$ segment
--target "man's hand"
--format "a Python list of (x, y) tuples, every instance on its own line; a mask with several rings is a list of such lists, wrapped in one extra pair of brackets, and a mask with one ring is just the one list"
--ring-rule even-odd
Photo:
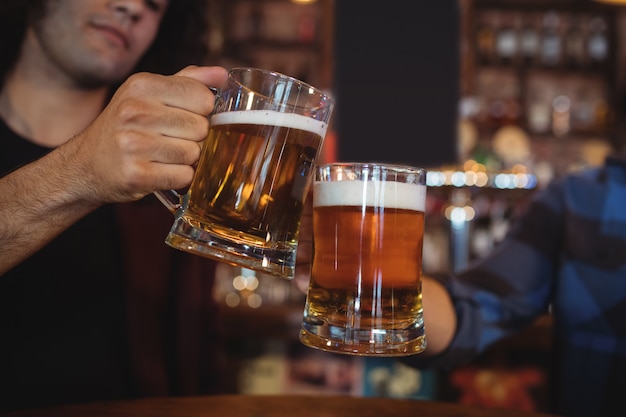
[(171, 76), (142, 73), (131, 76), (117, 91), (101, 114), (84, 130), (42, 158), (18, 169), (0, 179), (0, 275), (25, 259), (78, 220), (99, 206), (107, 203), (132, 201), (158, 190), (185, 188), (190, 184), (202, 143), (208, 132), (208, 115), (212, 112), (215, 98), (209, 87), (220, 88), (226, 83), (227, 71), (220, 67), (200, 67), (190, 66)]
[(195, 165), (200, 155), (201, 144), (208, 134), (208, 115), (212, 112), (215, 98), (209, 87), (219, 88), (226, 82), (227, 71), (220, 67), (202, 67), (190, 66), (172, 76), (141, 73), (133, 75), (120, 87), (99, 117), (67, 145), (71, 150), (69, 166), (82, 181), (85, 197), (100, 202), (115, 202), (136, 200), (156, 190), (177, 189), (188, 186), (192, 179)]

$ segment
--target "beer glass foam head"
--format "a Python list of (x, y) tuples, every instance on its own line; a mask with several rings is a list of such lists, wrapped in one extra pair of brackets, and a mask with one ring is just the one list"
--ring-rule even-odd
[(381, 207), (412, 210), (417, 211), (425, 211), (426, 186), (419, 184), (406, 183), (390, 181), (380, 181), (349, 180), (345, 181), (318, 181), (314, 183), (313, 207), (330, 206), (358, 206)]
[(285, 113), (269, 110), (251, 110), (247, 111), (233, 111), (214, 114), (211, 118), (211, 126), (227, 124), (271, 125), (297, 129), (310, 132), (318, 135), (324, 138), (327, 128), (327, 123), (313, 119), (309, 117), (292, 113)]

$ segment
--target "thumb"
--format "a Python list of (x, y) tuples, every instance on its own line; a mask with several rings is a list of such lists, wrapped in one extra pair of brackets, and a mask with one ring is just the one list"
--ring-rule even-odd
[(194, 79), (204, 84), (209, 87), (222, 88), (226, 83), (228, 76), (228, 72), (225, 68), (218, 66), (200, 66), (190, 65), (177, 72), (175, 75), (182, 76)]

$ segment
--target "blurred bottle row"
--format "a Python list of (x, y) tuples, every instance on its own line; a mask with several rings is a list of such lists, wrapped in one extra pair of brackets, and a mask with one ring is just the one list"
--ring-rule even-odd
[(476, 73), (475, 93), (461, 102), (462, 116), (474, 119), (480, 126), (493, 130), (508, 124), (525, 126), (530, 133), (541, 134), (548, 134), (559, 137), (569, 134), (605, 134), (611, 126), (613, 114), (609, 101), (608, 83), (600, 76), (573, 74), (555, 74), (538, 71), (529, 72), (522, 78), (513, 73), (494, 69), (482, 69)]
[(562, 1), (526, 2), (474, 0), (466, 11), (463, 49), (462, 96), (460, 101), (459, 160), (475, 159), (485, 164), (492, 170), (508, 169), (515, 164), (524, 164), (528, 171), (536, 175), (540, 186), (555, 176), (584, 166), (600, 164), (611, 149), (611, 143), (617, 133), (617, 121), (622, 111), (620, 105), (623, 95), (616, 74), (624, 52), (624, 43), (618, 34), (619, 22), (623, 20), (623, 11), (602, 7), (592, 2)]
[(607, 19), (604, 15), (585, 12), (570, 12), (550, 10), (540, 11), (484, 9), (478, 13), (475, 20), (474, 39), (478, 59), (483, 64), (500, 64), (504, 65), (517, 64), (536, 65), (550, 68), (561, 67), (574, 69), (601, 68), (607, 64), (610, 47), (609, 27)]

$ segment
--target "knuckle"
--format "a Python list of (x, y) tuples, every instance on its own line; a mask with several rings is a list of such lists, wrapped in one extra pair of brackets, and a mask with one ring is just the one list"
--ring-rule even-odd
[(144, 117), (145, 113), (143, 101), (134, 97), (125, 97), (118, 105), (118, 115), (122, 122), (131, 122), (136, 120), (139, 118)]
[(145, 72), (139, 72), (131, 75), (127, 78), (123, 85), (125, 89), (129, 91), (129, 92), (142, 93), (151, 89), (150, 85), (157, 79), (158, 75)]

